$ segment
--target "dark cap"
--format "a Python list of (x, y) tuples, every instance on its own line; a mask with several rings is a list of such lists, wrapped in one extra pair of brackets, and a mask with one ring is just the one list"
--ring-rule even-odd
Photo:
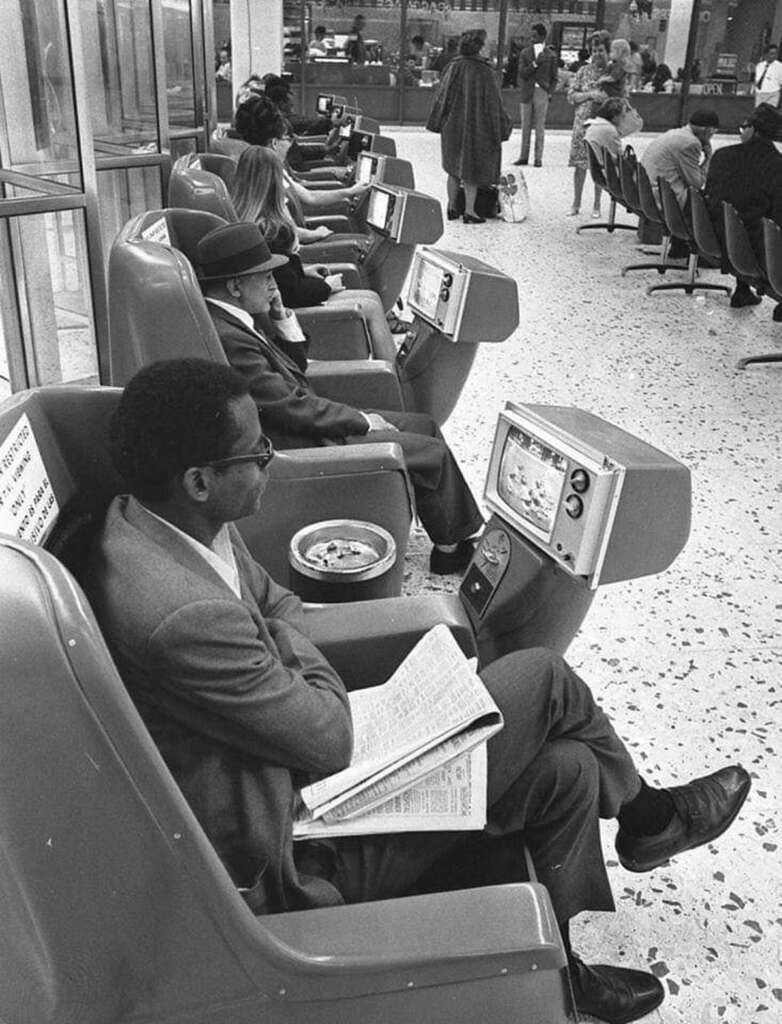
[(715, 111), (708, 109), (698, 109), (693, 111), (689, 118), (689, 124), (698, 127), (703, 127), (719, 129), (719, 118)]
[(782, 113), (769, 103), (762, 103), (755, 108), (745, 121), (750, 124), (760, 133), (770, 138), (778, 141), (782, 140)]
[(196, 252), (198, 263), (197, 273), (200, 281), (218, 281), (265, 271), (270, 271), (287, 263), (287, 256), (272, 254), (257, 224), (248, 222), (224, 224), (208, 232), (197, 244)]

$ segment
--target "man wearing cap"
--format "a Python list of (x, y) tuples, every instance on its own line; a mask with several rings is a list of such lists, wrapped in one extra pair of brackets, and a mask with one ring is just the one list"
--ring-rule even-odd
[[(691, 186), (701, 189), (705, 182), (711, 155), (711, 139), (720, 125), (715, 111), (701, 109), (693, 112), (687, 125), (667, 131), (652, 141), (644, 151), (641, 162), (650, 179), (659, 203), (658, 177), (668, 181), (682, 207), (687, 203), (688, 191)], [(671, 242), (669, 255), (674, 258), (686, 258), (690, 252), (685, 242), (674, 237)]]
[(474, 549), (470, 537), (483, 526), (482, 516), (459, 469), (435, 422), (428, 416), (419, 413), (366, 411), (316, 395), (306, 376), (306, 359), (293, 360), (254, 318), (270, 315), (273, 326), (291, 343), (287, 313), (277, 298), (272, 271), (288, 261), (286, 256), (271, 254), (257, 224), (244, 222), (220, 226), (203, 237), (197, 246), (198, 271), (208, 308), (229, 363), (242, 374), (259, 409), (265, 429), (278, 448), (394, 441), (401, 446), (415, 494), (418, 516), (434, 544), (430, 559), (430, 571), (439, 574), (463, 572)]
[[(705, 188), (705, 196), (716, 232), (721, 240), (724, 235), (723, 202), (728, 202), (736, 208), (746, 228), (754, 251), (762, 266), (766, 262), (762, 223), (764, 217), (770, 218), (782, 227), (782, 156), (774, 145), (774, 139), (782, 139), (782, 112), (765, 102), (757, 107), (739, 127), (742, 142), (717, 150), (710, 163)], [(735, 307), (758, 304), (762, 301), (761, 296), (755, 294), (746, 282), (738, 280), (730, 304)], [(775, 310), (774, 319), (782, 319), (782, 313)]]

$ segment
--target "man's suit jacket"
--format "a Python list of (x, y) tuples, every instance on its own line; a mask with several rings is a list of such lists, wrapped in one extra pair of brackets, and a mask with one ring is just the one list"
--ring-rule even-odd
[(766, 216), (782, 226), (782, 156), (771, 141), (755, 136), (749, 141), (722, 148), (715, 152), (710, 163), (705, 189), (706, 199), (715, 228), (721, 239), (724, 234), (722, 201), (727, 201), (737, 209), (746, 227), (756, 254), (763, 266), (765, 262), (762, 219)]
[(535, 57), (534, 45), (530, 45), (522, 50), (519, 57), (519, 73), (520, 103), (531, 103), (536, 84), (542, 88), (550, 96), (556, 85), (558, 77), (558, 61), (556, 53), (548, 46), (544, 46), (538, 59), (538, 66), (534, 67)]
[[(352, 730), (348, 700), (341, 680), (305, 635), (300, 599), (276, 584), (251, 557), (234, 527), (229, 527), (241, 585), (241, 599), (188, 543), (154, 518), (131, 496), (118, 496), (111, 505), (85, 581), (87, 592), (123, 679), (177, 783), (237, 885), (252, 889), (247, 901), (257, 913), (340, 903), (340, 893), (322, 878), (300, 875), (294, 859), (291, 831), (296, 791), (303, 783), (344, 768), (351, 757)], [(297, 853), (299, 860), (308, 855), (307, 843)]]
[(311, 387), (304, 371), (277, 346), (258, 332), (249, 330), (242, 322), (222, 308), (208, 302), (207, 305), (228, 361), (247, 381), (252, 396), (259, 408), (263, 429), (279, 448), (308, 447), (331, 443), (343, 443), (347, 437), (367, 434), (368, 421), (359, 411), (347, 405), (317, 396)]
[(653, 140), (645, 149), (641, 161), (652, 183), (656, 188), (658, 176), (669, 182), (682, 207), (687, 199), (689, 187), (703, 188), (706, 173), (705, 167), (700, 164), (704, 152), (700, 141), (688, 126), (667, 131)]

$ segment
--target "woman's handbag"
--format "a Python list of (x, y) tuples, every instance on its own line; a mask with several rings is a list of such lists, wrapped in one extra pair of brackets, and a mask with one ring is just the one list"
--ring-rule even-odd
[(632, 134), (642, 131), (643, 127), (643, 119), (636, 109), (628, 103), (617, 124), (617, 129), (621, 138), (624, 138)]

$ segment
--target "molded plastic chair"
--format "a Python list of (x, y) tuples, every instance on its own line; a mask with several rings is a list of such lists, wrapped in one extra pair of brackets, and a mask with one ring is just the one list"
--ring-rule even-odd
[[(777, 223), (768, 218), (762, 218), (765, 255), (766, 261), (766, 277), (770, 288), (778, 298), (782, 295), (782, 230)], [(740, 359), (737, 365), (739, 369), (744, 369), (748, 364), (782, 362), (782, 352), (778, 352), (760, 354)]]
[(731, 289), (724, 285), (696, 281), (698, 265), (698, 250), (692, 229), (669, 182), (661, 176), (658, 180), (658, 186), (661, 198), (665, 222), (670, 236), (678, 239), (687, 244), (690, 252), (688, 259), (688, 276), (686, 281), (657, 284), (647, 288), (647, 295), (657, 291), (682, 290), (689, 295), (698, 290), (721, 291), (729, 295)]
[(719, 266), (725, 274), (731, 272), (730, 264), (721, 242), (714, 228), (710, 213), (702, 192), (693, 186), (689, 188), (689, 205), (693, 238), (699, 254)]
[(588, 223), (580, 225), (576, 228), (576, 234), (586, 230), (604, 229), (611, 233), (618, 229), (637, 231), (637, 225), (616, 222), (616, 214), (617, 200), (610, 192), (603, 165), (603, 156), (599, 149), (586, 141), (586, 150), (590, 175), (595, 185), (606, 191), (611, 196), (610, 200), (608, 221), (604, 222)]
[(666, 273), (669, 269), (676, 270), (688, 269), (679, 264), (671, 262), (669, 254), (671, 242), (671, 235), (654, 193), (648, 174), (642, 164), (636, 160), (634, 167), (639, 207), (642, 215), (650, 222), (660, 227), (662, 234), (662, 246), (660, 252), (660, 259), (655, 262), (646, 262), (628, 265), (622, 268), (622, 276), (631, 271), (640, 270), (655, 270), (661, 275)]
[(571, 1009), (565, 974), (565, 957), (546, 891), (538, 884), (518, 884), (255, 918), (229, 877), (175, 783), (121, 683), (83, 593), (55, 558), (29, 544), (0, 537), (0, 832), (3, 838), (0, 856), (0, 1019), (11, 1024), (147, 1024), (185, 1018), (192, 1024), (310, 1024), (313, 1020), (358, 1024), (377, 1019), (466, 1024), (485, 1018), (497, 1024), (565, 1024)]
[(734, 206), (727, 202), (723, 202), (723, 211), (725, 238), (725, 248), (728, 259), (737, 277), (764, 292), (770, 291), (770, 287), (765, 270), (758, 259), (740, 215)]

